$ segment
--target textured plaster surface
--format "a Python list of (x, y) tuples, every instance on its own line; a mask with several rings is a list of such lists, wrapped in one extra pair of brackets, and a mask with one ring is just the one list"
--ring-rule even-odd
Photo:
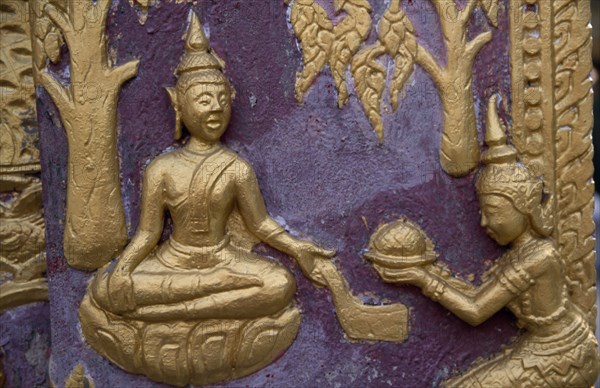
[[(418, 223), (435, 243), (441, 260), (464, 277), (474, 276), (475, 281), (502, 252), (479, 226), (479, 210), (474, 188), (475, 173), (460, 179), (451, 178), (440, 170), (438, 155), (440, 133), (443, 125), (440, 99), (431, 78), (418, 67), (406, 85), (398, 112), (384, 114), (386, 143), (379, 145), (355, 95), (345, 109), (337, 109), (335, 88), (329, 70), (324, 71), (299, 107), (294, 98), (294, 79), (303, 59), (289, 26), (283, 1), (201, 1), (192, 7), (198, 12), (215, 50), (227, 63), (226, 72), (237, 90), (232, 122), (223, 142), (254, 165), (269, 212), (298, 237), (310, 238), (339, 252), (336, 261), (355, 293), (368, 303), (403, 302), (410, 308), (410, 333), (406, 344), (348, 341), (337, 321), (329, 292), (311, 286), (291, 259), (265, 246), (257, 245), (256, 250), (284, 263), (294, 274), (298, 282), (297, 302), (304, 313), (299, 335), (289, 350), (268, 367), (247, 378), (231, 382), (231, 386), (291, 385), (360, 386), (367, 384), (414, 387), (435, 386), (458, 370), (467, 368), (477, 357), (493, 355), (518, 332), (511, 314), (502, 311), (478, 328), (471, 327), (425, 297), (415, 287), (384, 284), (361, 255), (377, 225), (404, 215)], [(151, 8), (145, 25), (139, 23), (135, 10), (125, 1), (115, 2), (109, 18), (109, 45), (119, 64), (138, 57), (141, 61), (138, 76), (124, 85), (119, 102), (119, 143), (123, 198), (131, 235), (138, 222), (141, 177), (147, 162), (173, 144), (174, 114), (164, 87), (175, 84), (173, 73), (185, 46), (182, 39), (191, 5), (165, 3)], [(97, 354), (83, 342), (78, 319), (78, 307), (92, 274), (68, 268), (62, 250), (65, 204), (67, 145), (56, 108), (43, 90), (39, 90), (38, 108), (40, 120), (50, 286), (53, 345), (50, 374), (59, 387), (76, 364), (82, 361), (97, 386), (159, 387), (142, 376), (129, 375)], [(474, 91), (480, 138), (488, 96), (499, 91), (508, 109), (510, 96), (508, 13), (506, 2), (501, 2), (499, 25), (490, 44), (483, 48), (474, 65)], [(403, 1), (403, 7), (415, 25), (420, 42), (444, 62), (445, 53), (438, 18), (429, 1)], [(477, 10), (472, 19), (471, 34), (489, 28), (482, 12)], [(372, 0), (375, 21), (379, 19), (387, 5), (381, 0)], [(69, 62), (64, 61), (54, 69), (60, 73)]]
[(49, 308), (48, 304), (39, 302), (13, 308), (0, 315), (0, 344), (3, 349), (2, 361), (4, 366), (5, 381), (4, 388), (20, 387), (43, 388), (48, 386), (47, 372), (48, 360), (50, 353), (50, 339)]

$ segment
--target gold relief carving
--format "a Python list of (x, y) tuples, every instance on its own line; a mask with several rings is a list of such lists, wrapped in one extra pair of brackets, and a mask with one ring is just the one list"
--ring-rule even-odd
[(32, 75), (32, 65), (31, 42), (27, 1), (1, 1), (0, 6), (0, 29), (2, 36), (0, 44), (0, 191), (5, 194), (0, 207), (0, 312), (28, 303), (48, 300), (48, 287), (44, 274), (46, 269), (44, 249), (45, 245), (41, 190), (41, 182), (30, 173), (39, 172), (39, 153), (37, 147), (38, 134), (35, 118), (35, 93)]
[[(7, 1), (3, 0), (0, 4), (0, 29), (2, 36), (0, 48), (0, 174), (4, 175), (13, 173), (12, 180), (22, 181), (24, 173), (39, 171), (39, 152), (37, 148), (37, 129), (35, 110), (35, 92), (32, 75), (32, 65), (30, 31), (28, 20), (28, 4), (26, 0), (16, 1)], [(8, 182), (3, 182), (1, 189), (10, 190)]]
[(513, 0), (511, 7), (519, 12), (511, 12), (511, 51), (513, 90), (512, 114), (513, 118), (512, 138), (523, 161), (546, 181), (545, 190), (555, 215), (554, 236), (558, 244), (558, 249), (567, 265), (571, 299), (587, 314), (590, 325), (595, 326), (596, 296), (594, 260), (593, 187), (591, 180), (593, 175), (591, 129), (592, 93), (589, 75), (592, 68), (590, 56), (591, 48), (591, 32), (588, 23), (591, 18), (589, 2), (565, 0), (552, 2)]
[[(472, 65), (481, 48), (491, 40), (493, 32), (487, 31), (468, 41), (468, 25), (475, 8), (481, 7), (492, 25), (497, 26), (498, 0), (469, 0), (461, 10), (454, 1), (440, 0), (431, 0), (439, 16), (442, 32), (448, 55), (445, 66), (440, 65), (428, 51), (417, 42), (414, 27), (400, 7), (400, 0), (392, 0), (379, 24), (378, 40), (372, 45), (363, 48), (359, 51), (355, 48), (366, 40), (369, 30), (365, 26), (370, 25), (370, 14), (362, 12), (356, 22), (357, 26), (364, 27), (364, 34), (354, 33), (352, 43), (343, 53), (347, 56), (355, 56), (350, 60), (358, 96), (379, 140), (383, 142), (384, 130), (380, 112), (386, 80), (386, 68), (376, 60), (385, 54), (393, 58), (395, 63), (390, 90), (390, 101), (394, 111), (399, 107), (398, 94), (411, 74), (415, 64), (421, 66), (432, 78), (438, 88), (443, 105), (444, 121), (440, 151), (440, 162), (444, 171), (454, 176), (464, 176), (477, 166), (480, 154), (472, 89)], [(291, 6), (291, 23), (302, 48), (304, 64), (302, 72), (298, 73), (296, 85), (296, 97), (301, 103), (305, 94), (328, 60), (338, 88), (338, 104), (341, 108), (349, 98), (345, 82), (340, 83), (340, 70), (335, 67), (335, 49), (339, 34), (335, 34), (336, 29), (344, 23), (334, 26), (324, 9), (313, 0), (295, 0)], [(356, 4), (354, 0), (342, 4)]]
[[(403, 341), (406, 337), (407, 311), (403, 305), (365, 306), (351, 294), (345, 280), (330, 260), (334, 252), (323, 249), (310, 242), (295, 239), (268, 215), (252, 167), (219, 142), (230, 121), (233, 88), (223, 73), (224, 63), (210, 48), (197, 16), (192, 13), (185, 53), (176, 71), (178, 79), (175, 87), (167, 88), (176, 114), (176, 139), (185, 127), (190, 136), (181, 148), (158, 157), (146, 168), (142, 190), (140, 223), (136, 234), (116, 261), (107, 265), (96, 274), (80, 307), (80, 318), (85, 339), (95, 350), (129, 372), (145, 375), (153, 380), (181, 386), (188, 384), (210, 384), (241, 377), (263, 368), (284, 352), (294, 341), (300, 325), (300, 312), (294, 304), (295, 280), (284, 267), (252, 252), (255, 241), (262, 241), (295, 258), (306, 276), (317, 285), (331, 289), (341, 325), (352, 339)], [(164, 214), (168, 209), (175, 229), (167, 241), (159, 243), (163, 228)]]
[(296, 87), (296, 99), (302, 103), (305, 94), (311, 86), (314, 80), (327, 63), (330, 67), (338, 92), (338, 105), (341, 109), (346, 104), (349, 97), (345, 75), (353, 57), (368, 36), (371, 28), (371, 8), (367, 0), (333, 0), (336, 12), (345, 12), (346, 16), (334, 27), (325, 10), (315, 0), (294, 0), (291, 11), (291, 22), (297, 37), (302, 46), (304, 58), (304, 69), (297, 74)]
[(471, 325), (479, 325), (505, 306), (518, 318), (519, 325), (525, 332), (499, 355), (489, 360), (479, 362), (462, 375), (444, 382), (446, 387), (484, 386), (524, 386), (528, 385), (585, 387), (593, 385), (600, 370), (600, 358), (597, 341), (587, 316), (571, 295), (568, 276), (570, 263), (556, 247), (552, 236), (553, 220), (543, 202), (543, 181), (534, 175), (525, 165), (518, 162), (516, 149), (507, 145), (506, 128), (501, 124), (496, 111), (496, 96), (489, 103), (486, 139), (488, 150), (481, 155), (484, 166), (476, 182), (481, 210), (481, 224), (491, 238), (501, 245), (508, 245), (509, 249), (484, 276), (482, 285), (476, 286), (454, 277), (441, 265), (431, 264), (423, 266), (420, 261), (408, 268), (393, 268), (375, 263), (375, 269), (386, 282), (413, 284), (421, 288), (426, 296), (442, 305)]
[(85, 367), (80, 363), (75, 366), (75, 367), (65, 382), (65, 388), (95, 388), (95, 385), (93, 381), (90, 376), (85, 373)]
[(45, 254), (44, 224), (42, 207), (41, 182), (35, 182), (21, 192), (16, 194), (14, 199), (8, 203), (0, 202), (0, 244), (2, 248), (0, 255), (0, 274), (2, 282), (0, 286), (0, 312), (13, 307), (32, 302), (47, 300), (48, 296), (48, 287), (44, 274), (46, 269)]
[[(137, 74), (137, 60), (118, 66), (112, 66), (108, 59), (105, 25), (111, 1), (74, 1), (45, 4), (40, 0), (33, 7), (38, 14), (42, 5), (44, 14), (39, 22), (56, 30), (45, 35), (44, 42), (45, 52), (52, 60), (61, 39), (49, 37), (60, 30), (70, 50), (70, 84), (66, 88), (45, 69), (36, 68), (36, 82), (44, 87), (58, 108), (67, 136), (69, 148), (68, 163), (67, 204), (64, 240), (64, 252), (69, 264), (80, 269), (96, 269), (110, 260), (124, 245), (127, 239), (125, 219), (121, 197), (116, 139), (117, 125), (116, 109), (119, 89), (125, 81)], [(37, 66), (46, 64), (39, 43), (34, 50)], [(53, 22), (48, 25), (47, 17)], [(47, 46), (54, 46), (50, 51)]]
[(552, 1), (554, 25), (552, 39), (554, 54), (554, 95), (556, 139), (555, 157), (556, 161), (556, 235), (559, 252), (567, 264), (567, 274), (571, 299), (588, 315), (588, 321), (594, 328), (596, 323), (596, 287), (594, 222), (592, 217), (594, 205), (594, 194), (592, 153), (592, 109), (593, 105), (592, 82), (589, 76), (592, 69), (591, 52), (592, 43), (590, 22), (591, 18), (590, 3), (584, 0), (568, 1)]

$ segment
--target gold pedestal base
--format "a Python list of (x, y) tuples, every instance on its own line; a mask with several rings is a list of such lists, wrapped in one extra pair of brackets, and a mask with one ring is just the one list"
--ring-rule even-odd
[(80, 320), (87, 323), (82, 328), (85, 339), (96, 351), (130, 373), (142, 374), (155, 381), (180, 386), (191, 385), (208, 385), (242, 377), (255, 372), (268, 365), (281, 355), (293, 342), (299, 329), (301, 318), (299, 310), (291, 305), (276, 315), (250, 320), (214, 320), (155, 323), (127, 320), (99, 308), (90, 296), (86, 295), (80, 307)]

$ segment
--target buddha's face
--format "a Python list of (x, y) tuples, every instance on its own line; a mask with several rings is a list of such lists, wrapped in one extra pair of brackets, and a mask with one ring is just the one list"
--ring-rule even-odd
[(479, 198), (481, 209), (481, 225), (486, 231), (488, 235), (501, 245), (507, 245), (516, 239), (524, 233), (528, 222), (527, 216), (517, 210), (510, 199), (501, 195), (487, 194), (482, 194)]
[(184, 96), (179, 96), (179, 101), (181, 113), (181, 118), (184, 125), (192, 136), (208, 142), (214, 142), (218, 141), (225, 131), (229, 123), (231, 114), (231, 91), (227, 84), (199, 83), (188, 88)]

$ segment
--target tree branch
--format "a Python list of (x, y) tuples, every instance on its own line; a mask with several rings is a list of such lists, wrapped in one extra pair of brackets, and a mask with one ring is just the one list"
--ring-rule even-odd
[(97, 0), (95, 5), (101, 17), (100, 25), (105, 25), (108, 17), (109, 11), (111, 5), (111, 1), (109, 0)]
[(139, 62), (139, 60), (134, 60), (114, 68), (110, 69), (109, 73), (109, 77), (112, 79), (115, 84), (120, 85), (137, 74)]
[(63, 34), (69, 45), (69, 47), (72, 40), (74, 28), (71, 22), (66, 14), (51, 4), (47, 4), (44, 9), (46, 15), (50, 18), (53, 23), (57, 25)]
[(472, 62), (477, 54), (482, 48), (486, 44), (491, 41), (492, 37), (492, 32), (488, 31), (481, 34), (468, 43), (465, 49), (465, 53), (469, 59), (470, 62)]
[(478, 4), (480, 0), (469, 0), (469, 1), (465, 7), (460, 11), (461, 13), (460, 19), (462, 24), (465, 25), (467, 24), (471, 16), (471, 15)]
[(39, 79), (40, 83), (46, 90), (56, 105), (62, 115), (68, 115), (72, 112), (74, 108), (72, 99), (70, 94), (68, 90), (58, 81), (45, 70), (41, 70), (43, 71), (39, 71)]
[(418, 64), (424, 68), (426, 72), (428, 72), (433, 79), (439, 88), (443, 85), (444, 75), (443, 71), (430, 53), (424, 48), (421, 45), (417, 44), (417, 50), (415, 60)]

